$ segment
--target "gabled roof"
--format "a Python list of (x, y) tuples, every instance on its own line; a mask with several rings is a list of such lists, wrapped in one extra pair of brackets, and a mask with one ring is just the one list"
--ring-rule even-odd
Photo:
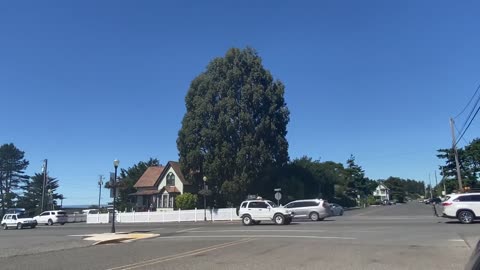
[(135, 184), (134, 186), (135, 188), (146, 187), (154, 187), (162, 174), (165, 168), (166, 167), (160, 166), (152, 166), (154, 167), (149, 167)]
[(162, 192), (167, 191), (169, 193), (180, 193), (180, 192), (177, 187), (173, 186), (165, 186), (158, 192), (160, 193), (164, 193)]
[(390, 189), (385, 185), (386, 184), (381, 183), (376, 187), (383, 187), (388, 190)]
[(160, 181), (164, 178), (165, 178), (166, 173), (168, 172), (170, 167), (172, 168), (179, 179), (184, 185), (191, 185), (191, 183), (186, 180), (182, 172), (181, 173), (180, 164), (177, 162), (173, 161), (169, 161), (165, 167), (163, 171), (155, 184), (157, 187), (160, 183), (158, 182)]

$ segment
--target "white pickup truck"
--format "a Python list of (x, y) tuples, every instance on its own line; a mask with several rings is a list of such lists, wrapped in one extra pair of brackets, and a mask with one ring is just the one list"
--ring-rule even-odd
[(23, 229), (25, 227), (35, 228), (37, 226), (37, 222), (35, 219), (27, 217), (25, 214), (21, 213), (16, 213), (12, 214), (5, 214), (1, 222), (1, 225), (4, 230), (6, 230), (9, 228)]

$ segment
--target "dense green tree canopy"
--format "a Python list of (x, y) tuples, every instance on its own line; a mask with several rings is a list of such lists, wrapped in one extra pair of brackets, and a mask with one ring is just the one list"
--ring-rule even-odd
[(0, 146), (0, 202), (2, 209), (2, 217), (8, 207), (12, 207), (17, 196), (16, 192), (20, 187), (20, 183), (24, 180), (29, 178), (25, 175), (24, 171), (30, 163), (24, 158), (24, 152), (20, 150), (12, 143), (9, 144), (4, 144)]
[[(470, 187), (474, 188), (477, 187), (478, 179), (480, 171), (480, 138), (475, 139), (463, 148), (458, 148), (458, 154), (461, 174), (464, 187)], [(444, 160), (445, 164), (439, 167), (442, 176), (442, 180), (439, 185), (442, 189), (444, 183), (448, 194), (460, 188), (458, 186), (457, 173), (454, 152), (452, 148), (448, 149), (441, 149), (437, 150), (437, 157)]]
[(209, 185), (225, 197), (231, 202), (239, 202), (247, 193), (255, 191), (257, 187), (255, 182), (265, 169), (285, 166), (288, 161), (287, 124), (289, 120), (289, 112), (284, 99), (284, 85), (279, 81), (274, 79), (270, 72), (263, 67), (261, 59), (252, 48), (240, 49), (234, 48), (227, 51), (225, 56), (212, 60), (205, 71), (195, 78), (191, 84), (185, 99), (186, 109), (177, 141), (181, 166), (186, 177), (201, 187), (203, 176), (207, 176)]
[[(28, 213), (32, 215), (40, 213), (41, 209), (42, 188), (44, 179), (44, 175), (37, 173), (35, 175), (28, 179), (24, 181), (22, 186), (23, 194), (19, 198), (17, 205), (18, 207), (25, 208)], [(57, 206), (57, 201), (64, 197), (56, 192), (59, 186), (58, 180), (49, 176), (46, 182), (45, 188), (44, 207), (52, 204)], [(49, 200), (47, 192), (48, 190), (52, 190), (51, 203)]]

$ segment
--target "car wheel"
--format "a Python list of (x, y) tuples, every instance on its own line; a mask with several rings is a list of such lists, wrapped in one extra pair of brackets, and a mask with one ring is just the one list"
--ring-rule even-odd
[(50, 219), (49, 218), (47, 225), (52, 226), (53, 225), (53, 221)]
[(459, 212), (457, 216), (460, 222), (464, 224), (469, 224), (473, 222), (474, 218), (474, 216), (472, 212), (467, 210), (463, 210)]
[(4, 230), (8, 230), (8, 228), (7, 224), (2, 224), (2, 227)]
[(314, 212), (312, 212), (311, 214), (310, 212), (309, 218), (313, 221), (317, 221), (319, 220), (319, 216), (318, 213)]
[(253, 224), (253, 221), (249, 215), (246, 215), (242, 217), (242, 221), (243, 225), (248, 226)]
[(285, 218), (282, 214), (278, 214), (274, 216), (274, 220), (275, 224), (280, 225), (286, 224), (285, 223)]
[(23, 227), (22, 223), (18, 223), (16, 227), (16, 229), (23, 229)]

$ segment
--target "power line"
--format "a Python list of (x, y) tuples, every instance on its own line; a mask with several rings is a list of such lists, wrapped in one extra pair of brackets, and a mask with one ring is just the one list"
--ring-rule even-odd
[(457, 145), (460, 139), (463, 138), (464, 135), (470, 126), (473, 121), (480, 110), (480, 106), (476, 111), (469, 123), (463, 132), (458, 139), (456, 143), (456, 145)]
[(465, 120), (464, 124), (463, 124), (460, 133), (464, 132), (465, 128), (467, 125), (467, 124), (476, 108), (480, 101), (480, 96), (479, 96), (476, 101), (474, 106), (473, 106), (471, 111), (470, 112), (468, 116)]
[[(455, 124), (454, 125), (455, 129), (458, 133), (459, 135), (460, 133), (460, 132)], [(464, 138), (462, 138), (465, 143), (468, 144), (467, 140)], [(460, 136), (459, 138), (461, 138)]]
[[(463, 109), (458, 115), (454, 117), (455, 119), (459, 117), (468, 107), (473, 100), (476, 95), (480, 89), (480, 84), (479, 84), (474, 94), (470, 99), (466, 106)], [(478, 104), (478, 101), (477, 102)]]

